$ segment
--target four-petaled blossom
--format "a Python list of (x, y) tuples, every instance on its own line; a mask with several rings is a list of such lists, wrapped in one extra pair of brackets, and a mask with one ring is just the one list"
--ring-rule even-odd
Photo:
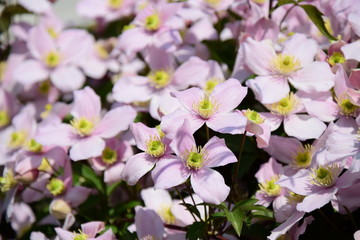
[(75, 161), (100, 156), (105, 148), (105, 139), (111, 138), (115, 136), (121, 131), (126, 130), (134, 119), (136, 115), (136, 111), (131, 106), (123, 106), (115, 108), (109, 111), (102, 117), (100, 113), (101, 109), (101, 104), (100, 99), (90, 87), (87, 87), (82, 90), (76, 91), (74, 94), (74, 105), (71, 112), (74, 117), (70, 124), (65, 124), (63, 123), (52, 126), (45, 126), (41, 129), (39, 129), (39, 134), (37, 138), (38, 142), (44, 145), (50, 145), (71, 146), (70, 153), (70, 158)]
[(189, 121), (185, 120), (183, 124), (175, 135), (170, 145), (172, 149), (179, 158), (168, 159), (159, 162), (153, 171), (152, 176), (155, 183), (155, 188), (160, 188), (167, 189), (183, 183), (190, 177), (191, 184), (194, 191), (203, 201), (208, 203), (219, 204), (225, 200), (229, 194), (230, 188), (226, 185), (222, 176), (219, 172), (211, 169), (212, 167), (223, 166), (238, 161), (234, 155), (227, 147), (224, 140), (214, 137), (209, 140), (203, 147), (197, 147), (191, 129)]
[(184, 108), (162, 118), (161, 126), (164, 132), (171, 134), (178, 129), (184, 120), (188, 118), (192, 133), (201, 127), (204, 123), (213, 130), (221, 133), (240, 134), (244, 132), (247, 118), (233, 111), (240, 103), (247, 94), (247, 88), (242, 86), (238, 80), (234, 79), (230, 79), (217, 85), (210, 94), (199, 88), (194, 87), (180, 92), (173, 93), (173, 96), (177, 98), (183, 107)]

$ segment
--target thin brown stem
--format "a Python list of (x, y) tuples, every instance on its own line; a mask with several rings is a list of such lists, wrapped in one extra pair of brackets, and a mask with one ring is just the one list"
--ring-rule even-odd
[(184, 199), (181, 194), (177, 187), (174, 187), (178, 195), (184, 204), (185, 206), (188, 210), (196, 222), (197, 222), (197, 220), (195, 216), (191, 210), (189, 208), (187, 204), (184, 200)]

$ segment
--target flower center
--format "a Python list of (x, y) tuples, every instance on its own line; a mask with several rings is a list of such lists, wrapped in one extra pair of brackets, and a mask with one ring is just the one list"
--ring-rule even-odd
[(1, 192), (5, 192), (9, 191), (12, 187), (16, 185), (16, 179), (15, 181), (14, 176), (12, 170), (8, 170), (5, 174), (5, 176), (1, 177), (0, 178), (0, 190)]
[(264, 122), (265, 121), (263, 117), (257, 112), (253, 110), (247, 109), (244, 113), (244, 114), (247, 118), (250, 121), (256, 124), (260, 124)]
[(163, 220), (166, 224), (174, 224), (175, 222), (175, 217), (172, 213), (170, 207), (165, 206), (163, 207), (162, 207), (159, 213), (159, 214)]
[(329, 57), (328, 62), (329, 64), (333, 66), (338, 63), (342, 64), (343, 63), (345, 62), (345, 58), (343, 54), (340, 52), (335, 52)]
[(53, 107), (52, 104), (46, 104), (44, 108), (45, 108), (43, 112), (41, 112), (40, 117), (43, 119), (45, 119), (50, 113)]
[(44, 159), (43, 157), (40, 165), (38, 168), (39, 171), (41, 171), (50, 173), (54, 170), (53, 169), (50, 164), (47, 158), (44, 157)]
[(161, 21), (160, 22), (160, 18), (158, 14), (156, 13), (153, 14), (148, 16), (145, 21), (145, 27), (147, 30), (154, 31), (159, 29)]
[(7, 65), (5, 61), (0, 61), (0, 82), (4, 80), (3, 79), (6, 69), (6, 65)]
[(73, 240), (86, 240), (90, 237), (88, 235), (84, 233), (80, 230), (79, 229), (79, 233), (74, 233)]
[(346, 99), (337, 100), (339, 108), (340, 108), (342, 114), (348, 116), (354, 115), (354, 112), (355, 114), (359, 107), (359, 106), (353, 104), (349, 99), (345, 98)]
[(200, 169), (203, 165), (207, 158), (207, 155), (201, 147), (195, 148), (197, 147), (195, 147), (185, 154), (186, 164), (187, 167), (195, 170)]
[(54, 28), (50, 27), (46, 29), (48, 30), (47, 31), (50, 36), (54, 39), (56, 39), (58, 37), (58, 33), (57, 32)]
[(311, 145), (307, 144), (306, 146), (305, 144), (304, 150), (297, 153), (297, 154), (294, 158), (294, 163), (297, 167), (302, 168), (306, 168), (310, 166), (312, 161), (312, 156), (313, 148)]
[(102, 158), (103, 162), (107, 164), (108, 165), (110, 165), (114, 163), (115, 161), (116, 163), (117, 157), (117, 152), (114, 150), (108, 147), (107, 147), (103, 150), (102, 154)]
[(204, 1), (210, 5), (210, 6), (215, 7), (219, 4), (221, 4), (219, 3), (223, 0), (206, 0)]
[(109, 54), (107, 50), (102, 44), (98, 43), (96, 44), (95, 45), (95, 50), (98, 56), (102, 59), (107, 59), (109, 56)]
[(46, 187), (49, 191), (49, 192), (55, 196), (59, 195), (63, 193), (65, 189), (65, 185), (63, 181), (59, 179), (55, 178), (52, 178), (46, 186)]
[(206, 96), (201, 101), (196, 104), (194, 108), (195, 110), (202, 118), (207, 119), (211, 117), (217, 110), (218, 109), (218, 105), (210, 100), (208, 96)]
[(113, 9), (115, 9), (115, 10), (120, 8), (123, 2), (123, 0), (108, 0), (108, 2), (107, 2), (109, 7)]
[(8, 112), (4, 110), (0, 110), (0, 128), (9, 124), (10, 122), (10, 117), (8, 113), (6, 113)]
[(166, 149), (165, 145), (161, 140), (159, 137), (152, 137), (147, 141), (146, 142), (146, 153), (151, 156), (156, 158), (160, 157), (164, 154)]
[(40, 83), (39, 84), (38, 88), (41, 93), (47, 94), (49, 91), (51, 87), (51, 84), (49, 80), (45, 81), (44, 81)]
[(281, 187), (277, 184), (275, 183), (278, 179), (279, 178), (278, 176), (274, 176), (274, 177), (269, 180), (268, 180), (264, 183), (260, 183), (259, 186), (261, 191), (263, 191), (266, 195), (270, 197), (274, 197), (280, 195), (281, 191)]
[(94, 123), (90, 121), (85, 118), (81, 118), (79, 119), (75, 119), (70, 121), (71, 125), (76, 129), (77, 133), (81, 136), (87, 136), (91, 134), (94, 128)]
[(294, 204), (302, 202), (303, 200), (306, 196), (294, 193), (294, 192), (289, 191), (289, 195), (287, 197), (287, 202), (290, 204)]
[(31, 152), (38, 153), (42, 152), (42, 145), (36, 141), (34, 140), (36, 139), (32, 139), (28, 141), (26, 145), (26, 149)]
[(325, 187), (329, 187), (333, 185), (334, 184), (342, 169), (339, 165), (335, 164), (324, 166), (320, 166), (317, 168), (311, 169), (312, 172), (310, 176), (310, 183), (314, 184), (315, 185)]
[(26, 137), (27, 137), (25, 132), (23, 131), (15, 131), (10, 135), (10, 139), (8, 143), (8, 145), (12, 148), (17, 148), (21, 147), (25, 143)]
[(300, 100), (292, 93), (291, 92), (288, 96), (282, 99), (278, 102), (273, 104), (266, 105), (271, 111), (276, 113), (277, 114), (281, 115), (286, 116), (293, 112), (300, 102)]
[(210, 94), (216, 86), (220, 83), (219, 79), (215, 78), (213, 78), (209, 79), (206, 83), (205, 88), (204, 86), (204, 91), (208, 94)]
[(272, 65), (276, 72), (280, 73), (281, 74), (288, 74), (298, 70), (301, 66), (301, 62), (296, 58), (294, 56), (283, 54), (278, 54), (272, 61)]
[(60, 55), (59, 53), (55, 51), (52, 51), (50, 52), (46, 55), (44, 60), (46, 65), (52, 68), (57, 66), (60, 62)]
[(170, 80), (170, 76), (168, 72), (161, 70), (151, 73), (148, 77), (149, 77), (150, 84), (154, 87), (158, 89), (163, 88), (169, 84)]

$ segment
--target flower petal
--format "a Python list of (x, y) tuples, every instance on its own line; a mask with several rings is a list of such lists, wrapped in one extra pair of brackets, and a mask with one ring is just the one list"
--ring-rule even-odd
[(90, 137), (83, 138), (78, 141), (71, 147), (70, 152), (70, 158), (75, 161), (86, 159), (93, 157), (97, 157), (101, 155), (105, 147), (105, 141), (102, 139), (98, 137), (94, 136), (90, 136)]
[(217, 114), (211, 118), (206, 121), (207, 126), (213, 130), (217, 132), (223, 133), (234, 134), (240, 134), (244, 133), (246, 127), (247, 119), (247, 118), (243, 116), (243, 115), (236, 112), (226, 112), (228, 113), (223, 113)]
[(186, 179), (190, 176), (191, 172), (184, 165), (180, 158), (175, 156), (169, 155), (164, 157), (158, 162), (156, 166), (152, 172), (152, 176), (154, 183), (154, 188), (157, 189), (157, 188), (166, 189), (177, 186), (181, 184), (186, 181)]
[(210, 96), (219, 106), (218, 112), (228, 112), (233, 110), (239, 105), (246, 95), (247, 93), (247, 87), (243, 87), (237, 79), (232, 78), (216, 86)]
[(157, 160), (149, 155), (145, 153), (140, 153), (133, 156), (128, 159), (123, 170), (121, 174), (121, 178), (126, 181), (127, 181), (127, 184), (132, 186), (136, 184), (141, 177), (143, 176), (153, 168)]
[(312, 117), (308, 115), (300, 114), (302, 115), (294, 114), (296, 115), (291, 115), (285, 118), (284, 121), (284, 129), (286, 133), (290, 136), (296, 137), (300, 140), (312, 139), (316, 139), (319, 138), (326, 128), (326, 124), (319, 120), (319, 119)]
[(191, 184), (195, 193), (206, 203), (219, 204), (225, 201), (230, 192), (230, 188), (226, 185), (223, 177), (220, 173), (214, 170), (205, 167), (199, 170), (191, 175)]
[(209, 160), (205, 162), (205, 166), (210, 167), (224, 166), (230, 163), (237, 162), (237, 160), (235, 156), (231, 150), (226, 146), (224, 139), (219, 139), (218, 137), (214, 136), (205, 144), (203, 148), (206, 152)]

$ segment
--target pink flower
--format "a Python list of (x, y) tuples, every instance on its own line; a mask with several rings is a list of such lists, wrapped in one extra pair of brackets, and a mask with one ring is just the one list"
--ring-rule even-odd
[(163, 222), (160, 217), (154, 210), (146, 208), (141, 207), (137, 207), (135, 210), (136, 212), (135, 217), (135, 221), (137, 236), (139, 240), (157, 239), (161, 240), (164, 239), (164, 232), (165, 234)]
[(131, 129), (135, 139), (137, 147), (144, 152), (137, 154), (133, 156), (128, 159), (122, 173), (121, 174), (121, 178), (125, 180), (130, 185), (135, 185), (141, 177), (151, 170), (153, 167), (157, 168), (157, 163), (161, 161), (166, 160), (176, 159), (178, 157), (171, 155), (172, 152), (169, 146), (170, 140), (165, 137), (160, 133), (158, 129), (154, 128), (147, 128), (144, 124), (140, 123), (135, 123), (131, 125)]
[[(265, 42), (259, 42), (255, 41), (251, 38), (247, 38), (244, 44), (245, 58), (245, 62), (248, 68), (254, 73), (259, 75), (254, 79), (247, 81), (247, 85), (253, 90), (257, 99), (264, 104), (274, 103), (287, 96), (290, 90), (288, 81), (297, 89), (310, 93), (329, 90), (334, 84), (334, 76), (328, 64), (323, 62), (313, 61), (318, 48), (315, 40), (307, 39), (305, 35), (300, 34), (296, 34), (285, 43), (282, 53), (277, 54), (273, 46)], [(317, 82), (312, 80), (317, 78)]]
[[(30, 30), (28, 43), (28, 47), (32, 57), (22, 62), (17, 68), (14, 73), (15, 79), (26, 86), (30, 86), (35, 83), (43, 81), (50, 77), (53, 84), (60, 90), (66, 92), (72, 91), (81, 88), (85, 80), (83, 73), (77, 68), (77, 61), (83, 57), (90, 47), (89, 36), (84, 30), (66, 30), (55, 40), (50, 35), (43, 26), (40, 25)], [(80, 47), (76, 44), (81, 41), (82, 43)]]
[(119, 39), (119, 48), (123, 50), (129, 54), (133, 54), (146, 48), (151, 45), (154, 45), (167, 51), (174, 51), (181, 42), (181, 37), (178, 31), (172, 28), (170, 18), (184, 5), (181, 3), (170, 3), (160, 2), (158, 5), (150, 4), (138, 13), (133, 23), (134, 28), (131, 28), (122, 33)]
[(94, 222), (90, 222), (83, 224), (81, 224), (81, 228), (82, 229), (77, 232), (73, 232), (67, 231), (61, 228), (55, 228), (55, 230), (60, 240), (67, 240), (80, 239), (97, 240), (95, 239), (102, 240), (115, 240), (116, 238), (111, 229), (111, 228), (101, 235), (97, 237), (96, 238), (97, 233), (98, 233), (105, 229), (105, 224), (102, 222), (96, 221), (92, 221)]
[(126, 130), (135, 117), (137, 112), (132, 108), (128, 106), (124, 106), (113, 109), (108, 112), (102, 117), (100, 113), (101, 109), (101, 103), (100, 99), (90, 87), (87, 87), (82, 90), (79, 90), (74, 93), (74, 105), (71, 113), (74, 117), (70, 125), (62, 123), (51, 126), (45, 126), (39, 130), (39, 134), (37, 140), (40, 144), (47, 145), (72, 146), (70, 150), (70, 157), (75, 161), (100, 156), (105, 148), (105, 142), (103, 139), (111, 138), (115, 136), (121, 131)]
[(173, 96), (177, 98), (183, 107), (184, 108), (162, 118), (161, 126), (164, 132), (173, 134), (177, 130), (185, 119), (188, 119), (191, 127), (191, 131), (194, 132), (201, 127), (204, 123), (213, 130), (221, 133), (240, 134), (244, 132), (247, 118), (233, 111), (238, 106), (245, 96), (247, 92), (247, 88), (242, 86), (237, 79), (230, 79), (216, 86), (209, 94), (198, 88), (192, 88), (179, 92), (174, 92)]
[(303, 112), (304, 112), (304, 108), (299, 97), (291, 92), (289, 95), (283, 98), (279, 101), (275, 103), (264, 105), (272, 112), (270, 113), (264, 112), (260, 113), (266, 118), (265, 124), (266, 123), (271, 127), (271, 131), (276, 130), (280, 125), (282, 121), (284, 124), (284, 129), (286, 133), (290, 136), (294, 136), (300, 140), (304, 140), (313, 138), (317, 138), (324, 132), (326, 128), (326, 124), (321, 121), (315, 117), (310, 116), (306, 114), (297, 114)]
[(224, 141), (216, 137), (211, 138), (208, 143), (207, 142), (203, 148), (196, 146), (195, 140), (192, 133), (189, 121), (185, 120), (182, 126), (180, 127), (170, 145), (172, 149), (179, 158), (164, 160), (157, 163), (157, 167), (153, 170), (152, 175), (155, 184), (155, 188), (160, 188), (167, 189), (178, 185), (184, 182), (190, 177), (191, 184), (195, 193), (205, 202), (219, 204), (227, 199), (230, 189), (226, 185), (223, 178), (220, 173), (210, 168), (213, 167), (221, 166), (238, 161), (234, 155), (226, 146)]
[(113, 183), (121, 180), (121, 174), (125, 166), (127, 159), (133, 156), (133, 152), (132, 148), (128, 142), (123, 140), (120, 140), (116, 138), (106, 140), (106, 146), (102, 153), (102, 155), (98, 157), (89, 159), (93, 168), (98, 171), (104, 171), (104, 182), (109, 183)]

